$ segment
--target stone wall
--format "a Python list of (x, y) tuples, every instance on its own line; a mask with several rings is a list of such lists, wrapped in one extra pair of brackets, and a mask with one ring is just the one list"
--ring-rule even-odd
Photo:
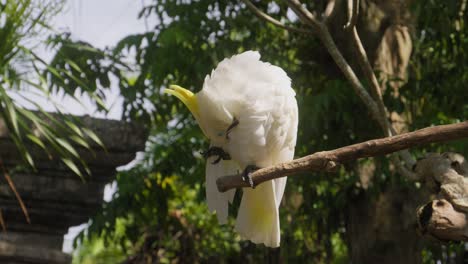
[(80, 150), (80, 155), (87, 163), (93, 174), (84, 181), (56, 159), (50, 160), (44, 152), (39, 150), (33, 152), (37, 171), (25, 170), (15, 170), (22, 162), (15, 146), (8, 136), (8, 131), (0, 125), (0, 158), (11, 173), (11, 177), (27, 208), (32, 223), (27, 222), (19, 204), (7, 183), (2, 173), (0, 177), (0, 207), (7, 230), (0, 233), (0, 263), (27, 263), (62, 264), (71, 262), (71, 257), (61, 251), (64, 236), (67, 232), (69, 227), (87, 222), (90, 217), (98, 211), (102, 203), (104, 186), (114, 178), (116, 171), (116, 167), (127, 164), (135, 158), (136, 152), (144, 149), (144, 144), (147, 136), (146, 131), (142, 126), (113, 120), (96, 119), (88, 117), (80, 117), (83, 124), (97, 133), (106, 147), (105, 151), (97, 145), (92, 145), (93, 151)]

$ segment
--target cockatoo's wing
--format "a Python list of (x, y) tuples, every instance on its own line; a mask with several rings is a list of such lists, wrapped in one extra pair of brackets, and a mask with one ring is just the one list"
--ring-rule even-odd
[(240, 169), (236, 163), (230, 160), (222, 160), (215, 164), (211, 163), (216, 160), (216, 157), (211, 157), (207, 159), (206, 170), (206, 196), (208, 207), (211, 212), (216, 212), (217, 217), (220, 224), (224, 224), (227, 222), (228, 212), (228, 207), (229, 203), (232, 203), (235, 193), (235, 189), (222, 193), (218, 191), (216, 183), (217, 178), (228, 175), (232, 175), (237, 173)]
[[(283, 196), (286, 184), (287, 178), (283, 177), (275, 180), (262, 183), (254, 189), (243, 188), (244, 191), (236, 222), (236, 229), (243, 238), (248, 239), (255, 243), (262, 243), (270, 247), (280, 247), (280, 229), (278, 209)], [(266, 122), (264, 132), (265, 130), (266, 144), (264, 147), (267, 151), (269, 159), (263, 159), (265, 163), (269, 161), (272, 164), (264, 164), (268, 166), (292, 160), (294, 156), (294, 152), (296, 141), (298, 116), (297, 113), (297, 104), (294, 98), (291, 99), (282, 109), (284, 116), (278, 117), (273, 114)]]
[[(277, 117), (271, 128), (268, 132), (267, 140), (271, 140), (273, 144), (269, 145), (271, 149), (270, 152), (276, 154), (273, 160), (273, 164), (277, 164), (293, 160), (297, 136), (298, 118), (298, 110), (297, 103), (294, 97), (284, 97), (283, 116)], [(279, 205), (283, 196), (286, 184), (286, 177), (274, 179), (275, 183), (275, 193), (277, 204)]]

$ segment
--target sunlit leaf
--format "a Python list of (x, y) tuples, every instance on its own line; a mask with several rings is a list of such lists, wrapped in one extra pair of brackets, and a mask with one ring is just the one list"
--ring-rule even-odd
[(73, 135), (69, 137), (71, 138), (69, 139), (71, 139), (75, 142), (89, 150), (91, 149), (89, 144), (81, 137), (75, 136), (77, 135)]
[(79, 158), (79, 155), (73, 146), (67, 141), (61, 138), (56, 138), (56, 141), (64, 148), (70, 153), (77, 158)]
[(104, 149), (106, 149), (105, 146), (101, 140), (92, 130), (85, 128), (81, 129), (83, 130), (85, 134), (89, 137), (96, 143)]
[(46, 149), (46, 147), (44, 143), (43, 143), (41, 139), (40, 139), (34, 135), (31, 134), (27, 134), (27, 137), (33, 142), (39, 146), (44, 149)]
[(81, 172), (73, 161), (69, 159), (63, 158), (61, 158), (61, 159), (65, 165), (69, 168), (84, 181), (84, 180), (83, 176)]

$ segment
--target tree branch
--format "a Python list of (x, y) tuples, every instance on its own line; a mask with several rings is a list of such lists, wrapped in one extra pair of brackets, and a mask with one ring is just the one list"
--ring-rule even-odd
[(298, 0), (286, 0), (286, 1), (288, 5), (304, 24), (308, 25), (315, 30), (316, 30), (323, 24), (316, 18), (317, 17), (305, 8), (302, 5)]
[[(372, 140), (344, 147), (329, 151), (318, 152), (292, 161), (265, 168), (260, 169), (250, 174), (251, 175), (254, 186), (266, 181), (292, 175), (303, 172), (323, 171), (332, 172), (337, 170), (340, 164), (362, 158), (378, 156), (387, 154), (424, 144), (449, 141), (464, 138), (468, 138), (468, 121), (455, 124), (435, 126), (422, 129), (416, 131), (379, 139)], [(249, 183), (243, 181), (241, 175), (230, 175), (219, 178), (217, 181), (218, 191), (223, 192), (233, 188), (244, 187), (250, 187)]]
[(258, 17), (276, 26), (284, 29), (288, 31), (293, 32), (307, 34), (313, 34), (310, 30), (292, 27), (288, 26), (272, 17), (267, 14), (256, 7), (251, 1), (247, 0), (242, 0), (251, 11)]
[(386, 135), (390, 136), (396, 134), (395, 130), (391, 126), (387, 119), (387, 110), (383, 102), (381, 90), (379, 83), (371, 65), (368, 59), (367, 54), (364, 48), (356, 28), (358, 13), (359, 15), (359, 0), (348, 0), (348, 22), (345, 26), (345, 30), (346, 28), (350, 34), (352, 41), (353, 47), (357, 55), (359, 65), (370, 85), (370, 89), (372, 96), (377, 103), (380, 114), (387, 120), (386, 125), (383, 129)]
[[(358, 57), (358, 62), (365, 76), (368, 80), (370, 84), (370, 89), (373, 96), (371, 97), (337, 47), (333, 40), (325, 23), (318, 21), (313, 14), (309, 11), (297, 0), (287, 0), (288, 5), (298, 16), (303, 23), (309, 25), (315, 30), (337, 65), (351, 84), (354, 90), (364, 103), (368, 109), (371, 115), (378, 123), (382, 129), (385, 136), (391, 136), (395, 134), (395, 131), (391, 125), (387, 117), (387, 111), (383, 102), (382, 96), (379, 84), (368, 58), (364, 48), (357, 32), (356, 26), (359, 9), (359, 0), (348, 0), (348, 17), (349, 21), (345, 27), (350, 31), (353, 45)], [(391, 158), (400, 173), (409, 178), (415, 178), (411, 174), (401, 163), (398, 157)], [(407, 165), (412, 166), (415, 162), (407, 151), (399, 153)]]
[(345, 26), (349, 33), (351, 38), (353, 47), (357, 56), (358, 63), (365, 77), (370, 84), (370, 91), (372, 96), (376, 103), (382, 119), (383, 119), (387, 122), (382, 122), (382, 128), (386, 136), (390, 136), (394, 134), (392, 130), (391, 126), (387, 118), (387, 111), (383, 102), (380, 86), (376, 76), (368, 59), (367, 55), (357, 31), (356, 24), (359, 11), (359, 0), (348, 0), (348, 22)]
[(336, 0), (329, 0), (326, 7), (324, 12), (323, 15), (323, 20), (326, 24), (326, 22), (332, 15), (335, 9), (336, 4)]
[(432, 153), (417, 162), (414, 171), (424, 179), (424, 188), (431, 193), (437, 195), (437, 199), (419, 208), (417, 212), (418, 218), (418, 226), (421, 233), (443, 241), (468, 241), (468, 181), (466, 177), (468, 176), (468, 164), (464, 156), (460, 154), (451, 152), (440, 154)]
[(297, 0), (287, 0), (287, 2), (290, 7), (304, 24), (309, 25), (317, 33), (323, 44), (337, 65), (348, 80), (358, 96), (359, 96), (368, 109), (371, 115), (379, 124), (382, 128), (388, 127), (385, 122), (389, 122), (382, 116), (377, 105), (373, 99), (369, 94), (339, 50), (336, 45), (326, 25), (316, 19), (316, 17), (309, 11)]
[[(359, 65), (365, 77), (368, 81), (370, 85), (370, 91), (373, 98), (377, 105), (382, 120), (381, 124), (384, 135), (389, 136), (395, 135), (396, 132), (388, 120), (388, 112), (383, 101), (381, 90), (378, 80), (368, 59), (367, 54), (364, 48), (356, 28), (357, 19), (359, 11), (359, 0), (348, 0), (348, 24), (344, 27), (349, 31), (352, 41), (353, 47), (357, 56)], [(401, 163), (398, 157), (394, 157), (392, 161), (400, 173), (408, 178), (414, 177)], [(408, 166), (415, 165), (415, 161), (406, 149), (398, 153)]]
[[(391, 136), (397, 134), (388, 120), (388, 112), (384, 104), (381, 91), (381, 88), (371, 65), (368, 59), (367, 55), (356, 28), (357, 20), (359, 12), (359, 0), (348, 0), (348, 23), (344, 26), (349, 32), (353, 47), (356, 54), (358, 63), (365, 77), (368, 81), (370, 85), (370, 91), (373, 98), (377, 105), (381, 121), (380, 124), (385, 136)], [(394, 156), (391, 160), (397, 168), (398, 172), (408, 178), (414, 178), (414, 174), (402, 165), (399, 157)], [(404, 150), (398, 153), (408, 166), (412, 166), (415, 162), (407, 150)]]
[(345, 24), (345, 29), (349, 29), (355, 27), (357, 22), (357, 19), (359, 11), (359, 0), (348, 0), (347, 3), (347, 7), (348, 7), (347, 11), (348, 17), (348, 21), (346, 25)]

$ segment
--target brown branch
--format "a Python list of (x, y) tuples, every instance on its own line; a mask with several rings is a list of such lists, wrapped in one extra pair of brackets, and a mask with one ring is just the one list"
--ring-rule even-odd
[(6, 226), (3, 216), (2, 210), (0, 207), (0, 225), (2, 229), (2, 232), (6, 232)]
[(358, 59), (358, 63), (365, 77), (370, 84), (370, 91), (372, 96), (374, 100), (377, 104), (377, 108), (382, 119), (386, 121), (381, 123), (383, 131), (385, 136), (390, 136), (394, 134), (391, 128), (390, 124), (387, 119), (387, 111), (383, 102), (380, 86), (376, 76), (370, 63), (368, 59), (367, 54), (362, 43), (357, 31), (356, 26), (359, 10), (359, 0), (348, 0), (348, 22), (345, 26), (349, 33), (351, 38), (353, 47)]
[[(330, 172), (337, 170), (340, 164), (362, 158), (378, 156), (421, 145), (431, 143), (442, 142), (464, 138), (468, 138), (468, 121), (455, 124), (435, 126), (422, 129), (416, 131), (379, 139), (372, 140), (344, 147), (329, 151), (318, 152), (292, 161), (265, 168), (260, 169), (252, 173), (251, 175), (254, 186), (266, 181), (292, 175), (303, 172), (323, 171)], [(230, 175), (219, 178), (217, 181), (218, 191), (224, 192), (230, 189), (240, 187), (249, 187), (249, 183), (243, 182), (241, 175)]]
[[(378, 106), (374, 100), (369, 94), (349, 64), (343, 56), (337, 47), (328, 30), (329, 29), (324, 28), (320, 35), (320, 37), (325, 46), (337, 65), (341, 70), (350, 83), (352, 87), (356, 93), (367, 107), (371, 116), (376, 120), (381, 127), (386, 127), (387, 118), (381, 115)], [(384, 134), (387, 135), (387, 133)]]
[[(357, 54), (358, 62), (365, 76), (368, 80), (370, 84), (371, 92), (373, 95), (374, 99), (377, 103), (380, 113), (386, 117), (387, 113), (386, 109), (383, 103), (382, 95), (379, 83), (377, 78), (368, 59), (366, 52), (358, 34), (356, 27), (352, 27), (350, 34), (351, 36), (353, 45)], [(384, 128), (388, 131), (386, 134), (391, 134), (389, 126)]]
[(458, 18), (455, 22), (455, 27), (457, 31), (461, 30), (462, 25), (463, 21), (464, 12), (465, 12), (467, 4), (467, 0), (462, 0), (458, 14)]
[(425, 158), (418, 160), (414, 170), (423, 180), (424, 184), (423, 187), (432, 194), (436, 194), (437, 199), (419, 208), (417, 212), (418, 218), (418, 226), (421, 233), (440, 240), (447, 241), (468, 241), (468, 182), (465, 177), (468, 176), (468, 164), (464, 157), (460, 154), (451, 152), (446, 152), (441, 154), (435, 153), (428, 154)]
[(308, 25), (317, 33), (323, 44), (337, 65), (348, 80), (358, 96), (359, 96), (369, 110), (372, 117), (378, 122), (381, 127), (387, 127), (386, 122), (389, 122), (381, 115), (376, 103), (369, 94), (339, 50), (336, 45), (326, 25), (316, 19), (316, 17), (309, 11), (297, 0), (287, 0), (287, 2), (290, 7), (304, 24)]
[[(381, 88), (371, 65), (368, 59), (367, 55), (358, 33), (356, 26), (359, 10), (359, 0), (348, 0), (348, 17), (349, 21), (345, 27), (348, 31), (352, 40), (352, 44), (356, 54), (357, 54), (358, 63), (365, 77), (368, 81), (370, 85), (370, 91), (373, 98), (377, 105), (381, 121), (380, 124), (385, 136), (391, 136), (396, 134), (396, 132), (388, 120), (388, 112), (384, 104), (381, 91)], [(408, 178), (412, 178), (414, 177), (401, 163), (398, 157), (394, 157), (392, 161), (402, 175)], [(408, 166), (412, 166), (415, 162), (407, 150), (404, 150), (398, 153)]]
[(359, 11), (359, 0), (349, 0), (347, 1), (348, 21), (346, 25), (345, 24), (345, 29), (347, 29), (355, 27), (357, 22), (357, 19)]
[(19, 204), (28, 223), (31, 223), (27, 208), (26, 207), (14, 184), (7, 170), (3, 164), (3, 163), (0, 159), (0, 167), (2, 168), (4, 177), (6, 180), (11, 190), (12, 190), (16, 197)]
[(286, 1), (288, 5), (291, 9), (299, 18), (304, 24), (309, 25), (312, 29), (316, 30), (323, 24), (316, 18), (317, 17), (305, 8), (302, 5), (298, 0), (286, 0)]
[(332, 15), (335, 9), (336, 4), (336, 0), (329, 0), (325, 9), (323, 16), (323, 20), (326, 24), (326, 22)]
[(417, 213), (419, 229), (423, 235), (427, 235), (441, 241), (468, 241), (468, 217), (467, 213), (458, 210), (448, 201), (444, 199), (439, 199), (432, 201), (419, 209)]
[(288, 31), (293, 32), (307, 34), (313, 34), (310, 30), (292, 27), (288, 26), (276, 19), (270, 16), (256, 7), (251, 1), (247, 0), (242, 0), (251, 11), (258, 17), (276, 26), (284, 29)]
[[(347, 26), (351, 32), (352, 42), (358, 56), (358, 62), (365, 76), (371, 85), (371, 91), (373, 99), (369, 94), (339, 50), (333, 40), (326, 25), (317, 20), (314, 15), (307, 10), (298, 0), (287, 0), (288, 4), (295, 13), (296, 13), (303, 23), (307, 24), (315, 30), (337, 65), (351, 84), (357, 94), (367, 107), (371, 115), (379, 124), (384, 132), (384, 136), (390, 136), (395, 134), (394, 130), (387, 118), (387, 111), (383, 102), (379, 84), (368, 58), (364, 48), (357, 32), (356, 26), (359, 9), (359, 0), (348, 0), (348, 12), (349, 20)], [(398, 157), (392, 159), (399, 172), (409, 178), (414, 178), (408, 170), (403, 167)], [(405, 151), (400, 154), (407, 165), (413, 165), (414, 161), (408, 152)]]

